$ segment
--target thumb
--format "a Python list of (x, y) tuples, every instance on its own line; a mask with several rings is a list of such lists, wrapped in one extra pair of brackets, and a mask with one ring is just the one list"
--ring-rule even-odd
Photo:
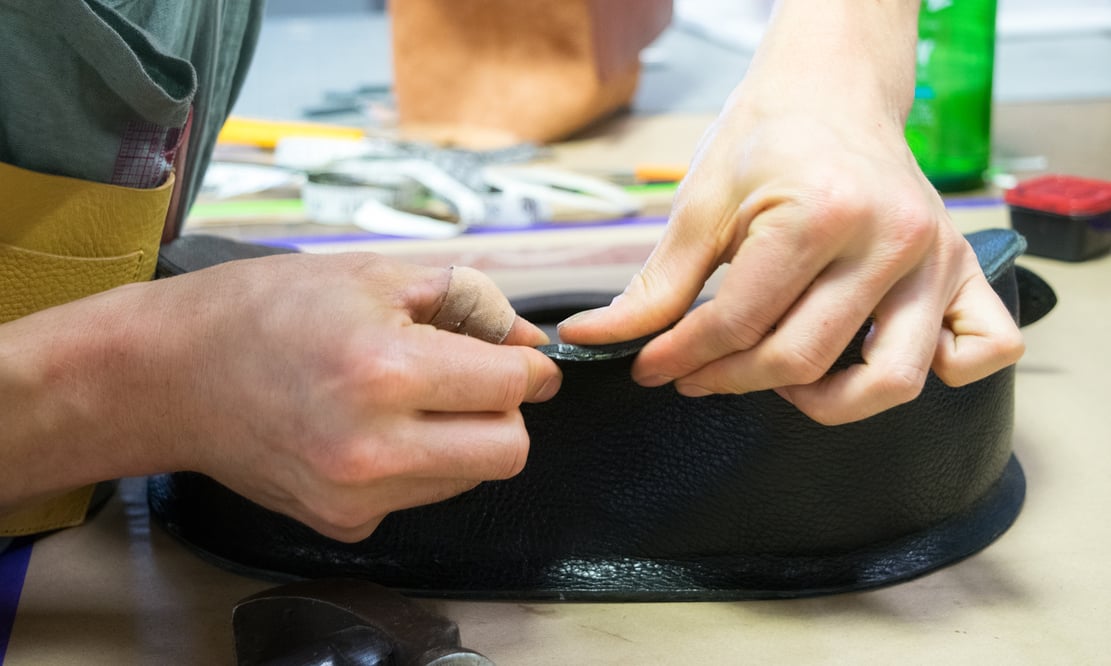
[(540, 329), (517, 316), (507, 298), (489, 277), (477, 270), (467, 267), (451, 267), (448, 284), (439, 310), (427, 322), (440, 329), (463, 334), (497, 344), (502, 343), (535, 346), (548, 342), (548, 338)]
[(561, 340), (576, 344), (605, 344), (634, 339), (662, 330), (681, 318), (698, 296), (706, 281), (717, 267), (718, 254), (704, 238), (709, 232), (703, 225), (703, 213), (711, 215), (715, 222), (720, 216), (709, 210), (709, 206), (692, 204), (689, 197), (681, 197), (681, 192), (676, 198), (689, 201), (677, 205), (663, 235), (644, 265), (624, 289), (608, 306), (578, 313), (560, 323), (558, 328)]

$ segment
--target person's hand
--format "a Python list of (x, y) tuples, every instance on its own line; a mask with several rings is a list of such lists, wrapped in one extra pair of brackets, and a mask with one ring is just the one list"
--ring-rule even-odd
[[(286, 255), (230, 263), (178, 277), (113, 290), (82, 302), (83, 312), (99, 312), (101, 325), (84, 333), (110, 339), (86, 373), (110, 377), (111, 397), (86, 396), (99, 423), (115, 423), (112, 458), (131, 456), (128, 473), (194, 469), (211, 476), (254, 501), (299, 520), (329, 537), (350, 541), (367, 537), (388, 512), (446, 499), (486, 480), (510, 478), (524, 467), (529, 441), (518, 405), (549, 399), (558, 389), (562, 375), (552, 361), (530, 346), (546, 342), (543, 332), (514, 315), (503, 295), (480, 273), (405, 265), (371, 254), (326, 256)], [(94, 447), (95, 433), (87, 428), (87, 447)], [(434, 328), (432, 321), (469, 335)], [(469, 336), (493, 337), (500, 345)], [(460, 291), (457, 279), (471, 285)]]
[[(635, 338), (679, 323), (647, 344), (633, 365), (633, 378), (645, 387), (672, 383), (687, 397), (773, 389), (819, 423), (838, 424), (861, 419), (917, 397), (931, 369), (947, 384), (958, 386), (980, 379), (1016, 361), (1024, 349), (1017, 326), (982, 274), (970, 245), (954, 228), (939, 196), (921, 173), (901, 134), (907, 95), (868, 93), (887, 90), (909, 91), (906, 60), (913, 73), (913, 3), (857, 22), (852, 12), (889, 11), (878, 7), (823, 5), (829, 16), (815, 16), (813, 3), (785, 3), (749, 75), (704, 138), (676, 197), (668, 228), (644, 267), (610, 306), (573, 317), (560, 326), (561, 339), (571, 343), (600, 344)], [(863, 362), (832, 374), (828, 370), (868, 319), (874, 321), (864, 343)], [(723, 263), (730, 263), (715, 298), (685, 315), (713, 271)], [(874, 35), (898, 35), (892, 44), (870, 43)], [(883, 61), (884, 52), (897, 54), (900, 64)], [(859, 45), (845, 36), (860, 33)], [(878, 81), (875, 91), (861, 85)]]
[[(679, 393), (690, 396), (774, 389), (818, 422), (833, 424), (860, 419), (918, 396), (930, 368), (949, 385), (961, 385), (983, 377), (1016, 360), (1023, 347), (1012, 319), (985, 279), (969, 245), (951, 225), (940, 198), (918, 170), (900, 137), (885, 137), (833, 127), (806, 117), (748, 122), (726, 117), (712, 130), (681, 189), (666, 234), (642, 270), (611, 306), (568, 321), (560, 329), (561, 338), (571, 342), (602, 343), (649, 334), (679, 320), (675, 327), (649, 342), (633, 365), (633, 377), (644, 386), (657, 386), (674, 380)], [(864, 363), (830, 375), (826, 373), (869, 316), (875, 319), (864, 348)], [(723, 262), (731, 262), (716, 297), (684, 317), (709, 275)]]

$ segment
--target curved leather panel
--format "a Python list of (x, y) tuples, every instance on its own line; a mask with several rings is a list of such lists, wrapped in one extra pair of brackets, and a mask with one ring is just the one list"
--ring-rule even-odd
[[(629, 368), (643, 340), (602, 347), (546, 346), (564, 372), (563, 389), (549, 403), (521, 406), (533, 442), (525, 470), (510, 480), (487, 483), (448, 501), (390, 514), (371, 538), (353, 545), (328, 540), (296, 522), (260, 508), (200, 474), (182, 473), (153, 478), (149, 489), (152, 511), (171, 533), (222, 566), (272, 578), (356, 576), (418, 594), (469, 597), (622, 600), (795, 597), (875, 587), (916, 576), (974, 553), (1004, 532), (1019, 512), (1025, 488), (1021, 469), (1011, 453), (1014, 371), (1010, 367), (972, 385), (951, 389), (931, 375), (920, 398), (863, 421), (835, 427), (819, 426), (771, 391), (694, 399), (682, 397), (670, 386), (648, 389), (631, 382)], [(994, 287), (1017, 318), (1020, 300), (1012, 264), (1023, 244), (1013, 231), (995, 230), (969, 236)], [(556, 320), (606, 297), (574, 295), (517, 301), (518, 312), (533, 321)], [(860, 357), (860, 335), (840, 363)]]

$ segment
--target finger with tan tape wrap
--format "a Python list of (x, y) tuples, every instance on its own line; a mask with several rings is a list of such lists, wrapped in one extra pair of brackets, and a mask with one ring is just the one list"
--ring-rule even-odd
[(428, 322), (439, 329), (463, 334), (497, 344), (536, 346), (549, 343), (549, 337), (536, 326), (517, 316), (507, 298), (490, 278), (476, 269), (452, 265), (448, 284), (440, 310)]

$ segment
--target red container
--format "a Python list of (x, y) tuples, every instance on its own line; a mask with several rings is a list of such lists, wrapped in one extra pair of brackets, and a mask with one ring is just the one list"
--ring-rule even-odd
[(1063, 175), (1046, 175), (1024, 181), (1005, 193), (1005, 200), (1010, 207), (1012, 227), (1027, 239), (1029, 254), (1068, 261), (1081, 261), (1106, 253), (1111, 247), (1111, 182)]

